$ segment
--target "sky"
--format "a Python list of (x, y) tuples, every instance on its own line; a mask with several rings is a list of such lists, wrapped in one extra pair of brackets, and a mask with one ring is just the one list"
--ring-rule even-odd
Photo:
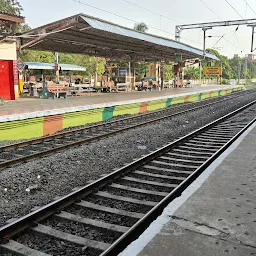
[[(24, 10), (22, 14), (25, 18), (28, 25), (33, 28), (43, 25), (80, 13), (87, 14), (96, 17), (127, 27), (133, 28), (135, 22), (145, 22), (149, 28), (148, 33), (154, 34), (172, 39), (175, 39), (175, 26), (178, 25), (218, 21), (249, 19), (256, 18), (256, 0), (156, 0), (118, 0), (112, 1), (98, 0), (19, 0)], [(222, 54), (231, 58), (235, 54), (239, 54), (240, 57), (250, 53), (251, 43), (251, 29), (245, 25), (241, 25), (236, 32), (237, 26), (227, 27), (219, 27), (211, 29), (206, 32), (209, 37), (206, 38), (206, 48), (210, 48), (214, 47)], [(181, 42), (191, 45), (203, 50), (203, 31), (199, 29), (192, 30), (184, 30), (181, 34)], [(255, 49), (256, 47), (256, 39), (255, 41)]]

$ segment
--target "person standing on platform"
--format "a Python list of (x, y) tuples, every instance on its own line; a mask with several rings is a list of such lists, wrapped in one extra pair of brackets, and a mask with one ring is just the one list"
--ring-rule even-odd
[(176, 88), (177, 86), (177, 79), (175, 75), (173, 78), (173, 88)]

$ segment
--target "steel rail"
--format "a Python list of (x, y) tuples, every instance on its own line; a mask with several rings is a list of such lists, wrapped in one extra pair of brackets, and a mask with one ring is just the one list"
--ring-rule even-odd
[[(60, 146), (58, 146), (27, 155), (2, 162), (0, 162), (0, 169), (4, 168), (8, 166), (26, 161), (32, 159), (43, 156), (73, 147), (88, 143), (110, 136), (132, 129), (160, 121), (165, 119), (170, 118), (203, 108), (209, 106), (219, 103), (227, 100), (226, 99), (219, 100), (195, 107), (177, 112), (172, 114), (167, 115), (149, 120), (126, 126), (122, 128), (119, 128), (109, 132), (105, 132), (104, 134), (97, 135), (83, 139), (78, 141), (70, 142)], [(0, 152), (7, 152), (11, 149), (15, 149), (38, 144), (41, 142), (47, 142), (55, 139), (67, 137), (65, 136), (75, 134), (78, 132), (81, 132), (95, 128), (104, 127), (129, 120), (135, 120), (142, 117), (147, 116), (153, 115), (157, 113), (168, 111), (167, 108), (163, 110), (158, 110), (154, 112), (146, 113), (139, 116), (123, 118), (123, 119), (107, 122), (103, 124), (99, 124), (88, 126), (84, 128), (77, 129), (57, 134), (46, 136), (42, 138), (30, 140), (25, 142), (18, 143), (0, 147)], [(242, 95), (236, 95), (232, 97), (230, 96), (231, 99)], [(178, 106), (172, 109), (177, 109), (182, 106)]]
[[(199, 177), (201, 173), (229, 147), (232, 143), (254, 123), (256, 122), (256, 118), (255, 118), (250, 122), (231, 139), (217, 151), (205, 162), (199, 167), (188, 177), (180, 184), (167, 196), (154, 207), (149, 212), (124, 234), (113, 243), (107, 250), (103, 252), (100, 256), (110, 256), (117, 255), (125, 249), (130, 243), (138, 238), (147, 228), (162, 212), (167, 205), (176, 198), (180, 196), (185, 189), (194, 181)], [(252, 105), (256, 103), (256, 101), (251, 103), (217, 120), (185, 136), (180, 139), (175, 141), (169, 145), (160, 148), (158, 152), (163, 151), (167, 152), (176, 144), (180, 144), (189, 139), (199, 134), (204, 130), (206, 130), (227, 118), (234, 115), (245, 108)], [(170, 148), (167, 150), (165, 149)]]
[[(86, 196), (99, 190), (105, 186), (112, 183), (118, 179), (123, 177), (145, 164), (162, 155), (192, 138), (215, 126), (229, 118), (234, 116), (249, 107), (255, 104), (256, 100), (212, 122), (165, 146), (113, 172), (100, 179), (49, 204), (7, 225), (0, 228), (0, 237), (2, 243), (7, 242), (11, 237), (27, 228), (37, 224), (37, 223), (46, 218), (80, 200)], [(167, 204), (182, 193), (205, 169), (249, 127), (256, 119), (254, 119), (229, 140), (207, 160), (190, 175), (155, 206), (141, 219), (137, 222), (125, 233), (121, 236), (106, 250), (100, 256), (109, 256), (118, 255), (128, 244), (139, 236), (148, 226), (162, 211)]]

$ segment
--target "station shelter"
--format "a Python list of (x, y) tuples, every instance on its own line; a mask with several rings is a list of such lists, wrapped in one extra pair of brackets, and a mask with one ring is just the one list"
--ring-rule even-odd
[[(160, 63), (160, 68), (156, 68), (160, 71), (161, 83), (161, 88), (163, 88), (163, 62), (177, 62), (176, 56), (182, 56), (182, 61), (199, 59), (204, 57), (218, 61), (217, 56), (207, 53), (205, 56), (203, 51), (194, 47), (175, 41), (171, 39), (137, 31), (120, 25), (84, 14), (79, 14), (33, 29), (20, 35), (20, 45), (19, 50), (38, 50), (67, 53), (82, 54), (99, 57), (103, 57), (107, 59), (130, 62), (130, 70), (134, 70), (136, 62)], [(14, 99), (15, 97), (14, 88), (12, 94), (8, 97)], [(156, 73), (156, 69), (153, 68), (151, 73)], [(13, 83), (18, 83), (15, 79)], [(130, 79), (131, 81), (131, 74), (129, 74)]]

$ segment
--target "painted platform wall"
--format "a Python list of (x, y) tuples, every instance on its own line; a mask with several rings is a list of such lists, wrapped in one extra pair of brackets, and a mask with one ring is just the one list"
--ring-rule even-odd
[(186, 102), (192, 102), (214, 97), (223, 96), (233, 92), (243, 90), (243, 86), (231, 89), (224, 89), (215, 91), (211, 91), (183, 96), (173, 97), (160, 100), (154, 100), (146, 102), (114, 106), (81, 111), (35, 118), (5, 122), (0, 123), (0, 141), (9, 140), (27, 139), (52, 134), (65, 128), (78, 126), (110, 119), (115, 116), (129, 114), (135, 114), (165, 108), (169, 106)]

